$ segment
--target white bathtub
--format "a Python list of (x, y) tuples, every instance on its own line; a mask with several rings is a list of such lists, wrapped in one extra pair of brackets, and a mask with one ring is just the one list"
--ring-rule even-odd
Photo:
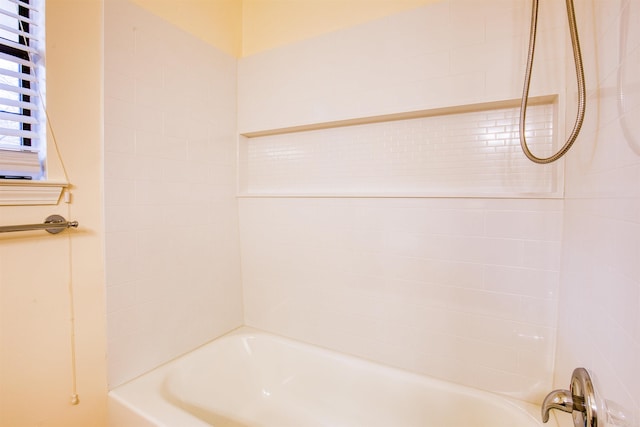
[[(377, 427), (541, 427), (539, 407), (488, 393), (409, 373), (251, 329), (242, 328), (109, 392), (110, 427), (162, 426), (171, 427), (245, 427), (249, 426), (278, 427)], [(555, 427), (553, 420), (547, 426)]]

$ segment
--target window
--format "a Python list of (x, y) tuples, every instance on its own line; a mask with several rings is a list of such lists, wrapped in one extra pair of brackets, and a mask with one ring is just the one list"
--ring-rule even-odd
[(44, 136), (41, 116), (42, 112), (40, 95), (43, 91), (43, 70), (40, 64), (43, 57), (41, 48), (44, 44), (41, 36), (44, 32), (42, 27), (43, 13), (41, 0), (0, 0), (0, 179), (20, 179), (33, 180), (43, 178)]

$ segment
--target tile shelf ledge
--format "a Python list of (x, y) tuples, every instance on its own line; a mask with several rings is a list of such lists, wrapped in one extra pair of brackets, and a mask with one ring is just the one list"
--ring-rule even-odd
[[(473, 119), (478, 120), (476, 116), (483, 113), (504, 110), (514, 110), (520, 107), (521, 99), (502, 99), (469, 104), (446, 106), (434, 108), (321, 122), (294, 125), (239, 132), (237, 157), (238, 161), (238, 173), (237, 198), (417, 198), (532, 199), (564, 199), (563, 183), (564, 175), (563, 164), (559, 162), (549, 171), (535, 172), (534, 177), (525, 182), (496, 182), (499, 178), (492, 179), (489, 183), (479, 182), (471, 184), (445, 188), (437, 188), (433, 186), (434, 182), (428, 182), (419, 189), (412, 185), (406, 187), (396, 180), (396, 175), (385, 176), (388, 181), (384, 188), (377, 189), (374, 184), (358, 190), (358, 184), (362, 182), (348, 182), (344, 190), (334, 182), (327, 185), (315, 181), (310, 185), (293, 185), (293, 188), (268, 181), (261, 182), (251, 174), (252, 162), (260, 162), (263, 151), (279, 147), (276, 142), (282, 140), (282, 146), (288, 149), (311, 135), (310, 140), (321, 148), (327, 145), (325, 141), (342, 140), (333, 133), (324, 139), (315, 136), (341, 127), (350, 140), (363, 140), (368, 137), (364, 131), (352, 130), (358, 128), (363, 129), (369, 126), (389, 126), (385, 128), (377, 127), (379, 132), (392, 134), (395, 130), (393, 122), (417, 119), (438, 120), (442, 116), (455, 116), (469, 113)], [(557, 94), (530, 97), (529, 105), (553, 108), (552, 117), (543, 119), (552, 122), (552, 131), (562, 134), (562, 129), (556, 129), (557, 124), (563, 122), (557, 115), (559, 98)], [(295, 169), (284, 161), (282, 170), (276, 169), (280, 167), (279, 158), (272, 156), (258, 166), (269, 172), (300, 171), (301, 166)], [(511, 171), (490, 169), (478, 175), (482, 178), (499, 174), (506, 174)], [(444, 160), (449, 162), (455, 146), (448, 152), (444, 148), (440, 149)], [(399, 127), (400, 134), (395, 141), (407, 141), (407, 130)], [(506, 128), (502, 130), (490, 130), (495, 133), (502, 132), (495, 137), (504, 138), (503, 134), (511, 135), (513, 131)], [(516, 170), (520, 175), (533, 173), (525, 169), (528, 164)], [(380, 165), (365, 164), (368, 174)], [(394, 165), (390, 162), (386, 163), (376, 160), (378, 163), (393, 169)], [(427, 180), (431, 179), (431, 175), (420, 176), (416, 175), (416, 179)], [(326, 152), (316, 149), (320, 154), (310, 151), (315, 155), (328, 155), (331, 151)], [(480, 125), (475, 122), (461, 127), (463, 131), (472, 125)], [(409, 144), (405, 144), (408, 152), (414, 148)], [(378, 140), (378, 150), (385, 147)], [(297, 175), (288, 176), (294, 183)], [(528, 181), (539, 183), (535, 185), (526, 185)], [(326, 166), (321, 173), (330, 173)], [(540, 179), (552, 181), (540, 184)], [(498, 123), (496, 129), (507, 125)], [(389, 150), (378, 153), (389, 155)], [(393, 143), (393, 136), (388, 136), (389, 141)], [(249, 152), (250, 147), (255, 147), (253, 153)], [(468, 180), (474, 177), (464, 176)], [(383, 159), (381, 154), (377, 159)], [(479, 167), (484, 167), (482, 161)], [(514, 120), (509, 116), (508, 121)], [(461, 141), (454, 141), (459, 145)], [(440, 154), (434, 151), (434, 155)], [(328, 144), (330, 150), (332, 145)]]
[(67, 182), (51, 180), (33, 181), (22, 180), (0, 179), (0, 206), (22, 206), (45, 205), (57, 205), (63, 190), (70, 185)]
[(506, 193), (446, 193), (247, 193), (243, 192), (236, 195), (237, 199), (252, 198), (373, 198), (396, 198), (451, 199), (462, 198), (469, 199), (564, 199), (563, 193), (526, 193), (522, 192)]
[[(379, 123), (414, 119), (453, 114), (457, 114), (504, 108), (520, 107), (521, 99), (503, 99), (505, 100), (490, 101), (468, 104), (438, 107), (411, 111), (377, 115), (367, 116), (322, 122), (303, 124), (271, 129), (250, 130), (238, 132), (240, 136), (246, 138), (252, 138), (318, 130), (322, 130), (336, 128)], [(558, 96), (557, 94), (548, 95), (530, 96), (528, 104), (533, 106), (536, 105), (549, 104), (557, 102)]]

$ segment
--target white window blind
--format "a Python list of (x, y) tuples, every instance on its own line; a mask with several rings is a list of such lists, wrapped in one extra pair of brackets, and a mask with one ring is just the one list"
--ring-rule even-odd
[(0, 0), (0, 179), (39, 179), (43, 177), (44, 142), (41, 133), (42, 116), (40, 95), (43, 91), (42, 48), (44, 44), (42, 39), (43, 5), (44, 0)]

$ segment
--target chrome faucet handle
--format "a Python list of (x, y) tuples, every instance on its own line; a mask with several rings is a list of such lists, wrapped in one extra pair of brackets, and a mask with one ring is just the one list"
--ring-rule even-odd
[(545, 424), (549, 419), (549, 414), (552, 409), (558, 409), (572, 414), (575, 427), (598, 427), (598, 409), (595, 392), (591, 378), (587, 370), (583, 368), (576, 368), (573, 372), (570, 386), (570, 390), (554, 390), (546, 396), (541, 407), (542, 419)]
[(558, 389), (553, 391), (546, 396), (543, 402), (542, 409), (542, 417), (543, 423), (549, 422), (549, 416), (552, 409), (560, 410), (565, 412), (572, 413), (574, 409), (574, 404), (571, 392), (567, 390)]
[(574, 410), (573, 414), (574, 424), (577, 427), (598, 427), (598, 414), (599, 410), (597, 404), (596, 395), (591, 378), (587, 370), (583, 368), (577, 368), (573, 371), (570, 388), (574, 401)]

